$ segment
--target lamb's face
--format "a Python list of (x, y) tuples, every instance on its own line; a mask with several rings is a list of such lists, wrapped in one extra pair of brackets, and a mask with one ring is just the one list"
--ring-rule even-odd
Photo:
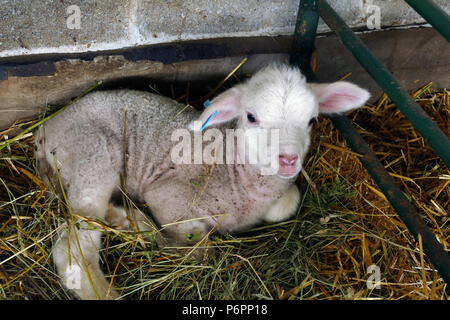
[(359, 107), (366, 102), (370, 95), (367, 91), (353, 84), (341, 81), (329, 84), (308, 84), (298, 69), (282, 65), (271, 65), (259, 71), (248, 81), (226, 91), (214, 99), (211, 104), (202, 114), (199, 121), (209, 126), (238, 118), (238, 128), (245, 132), (245, 143), (238, 143), (238, 154), (241, 160), (254, 165), (264, 174), (272, 174), (285, 179), (293, 178), (300, 172), (302, 163), (310, 144), (310, 133), (312, 124), (319, 113), (329, 113), (344, 112)]
[(245, 86), (245, 92), (241, 98), (241, 113), (239, 117), (239, 127), (245, 130), (252, 130), (254, 134), (246, 135), (246, 141), (247, 149), (245, 155), (247, 161), (249, 161), (250, 153), (257, 153), (261, 151), (266, 157), (259, 156), (255, 165), (259, 168), (267, 167), (270, 162), (272, 166), (272, 172), (282, 178), (293, 178), (300, 172), (303, 160), (310, 144), (310, 133), (312, 125), (317, 116), (319, 111), (317, 99), (300, 72), (294, 69), (286, 68), (267, 68), (255, 75)]

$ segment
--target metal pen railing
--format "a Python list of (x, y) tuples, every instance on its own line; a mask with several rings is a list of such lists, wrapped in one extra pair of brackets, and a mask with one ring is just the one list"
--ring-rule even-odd
[[(318, 81), (311, 67), (311, 58), (314, 51), (314, 43), (319, 15), (328, 26), (339, 36), (342, 42), (407, 118), (442, 159), (450, 168), (450, 140), (415, 102), (408, 93), (344, 22), (325, 0), (301, 0), (298, 13), (292, 51), (289, 62), (299, 66), (305, 74), (309, 81)], [(433, 233), (429, 230), (415, 208), (406, 197), (383, 166), (377, 157), (345, 116), (336, 114), (329, 116), (336, 128), (340, 131), (350, 147), (354, 151), (362, 155), (359, 159), (398, 214), (412, 235), (417, 239), (421, 237), (424, 251), (447, 284), (450, 285), (450, 259), (449, 255), (440, 244)], [(447, 14), (437, 7), (424, 8), (422, 1), (407, 0), (420, 15), (426, 10), (425, 18), (432, 26), (437, 25), (443, 35), (450, 30), (450, 20)], [(441, 19), (438, 23), (430, 23), (437, 19)]]
[(428, 0), (405, 0), (411, 7), (429, 23), (449, 42), (450, 42), (450, 16), (443, 10), (432, 1)]

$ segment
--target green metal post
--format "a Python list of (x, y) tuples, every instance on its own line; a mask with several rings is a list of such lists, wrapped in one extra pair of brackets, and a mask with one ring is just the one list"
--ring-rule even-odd
[(345, 23), (340, 17), (328, 4), (325, 0), (318, 0), (318, 13), (332, 30), (340, 37), (343, 43), (383, 90), (390, 98), (398, 108), (408, 119), (450, 169), (450, 141), (446, 135), (440, 130), (436, 124), (411, 97), (407, 91), (403, 88), (391, 74), (370, 51)]
[(319, 16), (317, 12), (317, 4), (316, 0), (304, 0), (300, 1), (295, 30), (295, 35), (293, 40), (293, 44), (290, 56), (290, 64), (298, 65), (308, 79), (312, 76), (310, 65), (312, 55), (315, 49), (314, 44)]
[(442, 9), (432, 1), (428, 0), (404, 0), (418, 13), (439, 32), (445, 37), (448, 42), (450, 42), (450, 16)]

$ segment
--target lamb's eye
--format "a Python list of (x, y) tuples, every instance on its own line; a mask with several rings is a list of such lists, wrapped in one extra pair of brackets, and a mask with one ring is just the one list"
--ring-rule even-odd
[(315, 117), (313, 118), (309, 121), (308, 126), (310, 126), (317, 121), (317, 118)]
[(250, 123), (255, 123), (256, 121), (256, 119), (253, 114), (249, 113), (247, 113), (247, 118)]

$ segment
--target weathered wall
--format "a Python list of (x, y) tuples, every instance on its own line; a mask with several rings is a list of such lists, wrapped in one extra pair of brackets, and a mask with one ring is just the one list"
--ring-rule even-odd
[[(249, 60), (238, 72), (239, 77), (253, 72), (270, 60), (286, 61), (290, 48), (299, 1), (250, 0), (245, 3), (233, 0), (215, 1), (198, 0), (192, 1), (123, 0), (103, 1), (60, 0), (56, 1), (0, 0), (0, 130), (7, 127), (16, 120), (34, 117), (49, 105), (60, 104), (79, 94), (99, 80), (109, 84), (121, 79), (134, 79), (135, 84), (141, 80), (170, 82), (195, 81), (208, 82), (214, 86), (220, 78), (229, 73), (245, 56)], [(407, 89), (415, 89), (431, 81), (438, 87), (450, 87), (450, 45), (433, 28), (412, 28), (359, 34), (361, 38)], [(375, 99), (381, 91), (334, 35), (316, 39), (319, 66), (318, 75), (322, 81), (334, 81), (351, 72), (350, 80), (370, 89)], [(381, 9), (382, 27), (424, 23), (402, 0), (373, 0)], [(362, 27), (366, 24), (359, 4), (369, 4), (370, 0), (330, 1), (351, 27)], [(67, 29), (67, 7), (73, 4), (79, 5), (81, 16), (81, 30)], [(449, 0), (436, 0), (445, 10), (450, 11)], [(321, 22), (318, 32), (327, 32), (326, 26)]]
[[(293, 34), (298, 8), (299, 0), (197, 0), (191, 1), (177, 0), (20, 0), (0, 0), (0, 57), (14, 56), (27, 54), (80, 52), (115, 49), (188, 40), (230, 37), (272, 36)], [(372, 3), (381, 9), (381, 27), (391, 26), (410, 25), (425, 22), (422, 18), (402, 0), (329, 0), (330, 3), (351, 27), (365, 27), (367, 5)], [(68, 29), (67, 22), (70, 15), (65, 11), (71, 5), (77, 5), (81, 11), (80, 29)], [(450, 2), (446, 0), (433, 1), (450, 13)], [(319, 32), (330, 31), (324, 23), (320, 21)]]

